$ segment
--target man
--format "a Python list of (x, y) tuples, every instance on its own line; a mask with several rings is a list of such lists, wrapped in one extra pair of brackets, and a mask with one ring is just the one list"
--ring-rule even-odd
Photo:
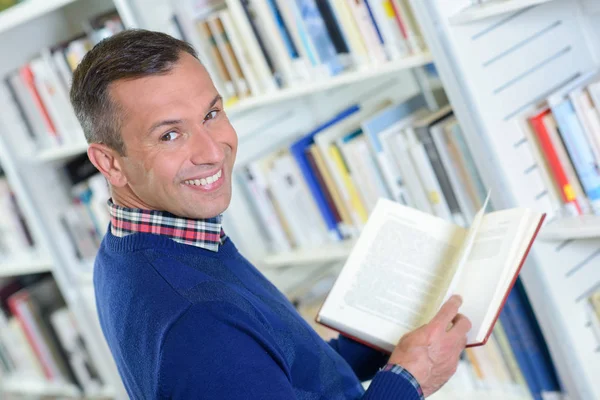
[[(222, 99), (190, 45), (160, 33), (132, 29), (102, 42), (88, 53), (74, 74), (70, 98), (89, 142), (88, 157), (110, 183), (112, 198), (109, 202), (111, 222), (96, 259), (94, 282), (101, 325), (128, 393), (132, 399), (419, 399), (438, 390), (454, 372), (471, 324), (458, 313), (460, 298), (451, 298), (429, 324), (403, 337), (390, 357), (343, 337), (326, 344), (302, 319), (291, 305), (237, 250), (221, 229), (221, 215), (230, 203), (232, 171), (237, 150), (237, 137), (223, 110)], [(372, 378), (371, 386), (365, 393), (359, 381)]]

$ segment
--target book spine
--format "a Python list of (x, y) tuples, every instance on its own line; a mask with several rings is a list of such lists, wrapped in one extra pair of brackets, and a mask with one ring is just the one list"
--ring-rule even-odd
[(340, 23), (335, 15), (330, 2), (326, 0), (324, 1), (316, 1), (316, 5), (325, 23), (327, 30), (338, 55), (338, 57), (345, 58), (349, 58), (349, 48), (344, 34), (340, 27)]
[(232, 80), (236, 93), (239, 98), (247, 97), (249, 89), (245, 78), (234, 53), (232, 47), (221, 20), (218, 15), (212, 15), (207, 21), (212, 36), (215, 42), (220, 56), (228, 75)]
[(258, 78), (250, 57), (247, 53), (247, 48), (243, 46), (240, 36), (230, 14), (229, 10), (224, 10), (218, 14), (223, 24), (225, 32), (235, 54), (235, 58), (239, 64), (241, 70), (241, 74), (247, 81), (251, 94), (256, 96), (262, 92), (261, 85)]
[(365, 43), (371, 62), (377, 64), (387, 62), (387, 56), (381, 43), (378, 36), (365, 5), (364, 0), (346, 0), (347, 4), (353, 15), (362, 37)]
[(367, 63), (369, 57), (367, 49), (357, 24), (347, 3), (343, 1), (329, 0), (329, 4), (333, 7), (333, 11), (340, 25), (340, 27), (344, 35), (355, 65), (360, 66)]
[(550, 138), (543, 121), (544, 116), (549, 114), (550, 110), (545, 110), (544, 112), (529, 119), (530, 122), (538, 139), (540, 145), (547, 160), (556, 182), (559, 187), (562, 200), (565, 204), (569, 205), (569, 209), (572, 214), (581, 214), (581, 209), (577, 201), (575, 193), (571, 185)]
[(588, 144), (580, 123), (577, 118), (572, 104), (568, 99), (561, 103), (552, 107), (552, 111), (556, 119), (559, 126), (561, 135), (586, 194), (592, 204), (592, 208), (595, 214), (600, 214), (600, 168), (597, 161), (594, 157), (589, 144)]
[(323, 19), (314, 0), (294, 0), (301, 17), (304, 22), (306, 29), (320, 62), (327, 67), (329, 75), (333, 76), (343, 71), (344, 68), (339, 59), (334, 45), (330, 37)]
[(413, 13), (411, 6), (407, 0), (391, 0), (395, 11), (404, 26), (406, 35), (406, 39), (412, 51), (412, 53), (417, 54), (425, 51), (426, 47), (419, 29), (419, 26)]
[(398, 49), (394, 47), (390, 33), (388, 32), (385, 20), (380, 13), (380, 4), (375, 4), (374, 0), (364, 0), (364, 3), (372, 23), (375, 28), (379, 42), (383, 47), (388, 59), (398, 58), (399, 54)]
[(243, 48), (247, 49), (247, 54), (252, 61), (252, 65), (255, 70), (258, 79), (261, 83), (261, 92), (269, 92), (277, 88), (277, 84), (271, 72), (269, 61), (265, 55), (258, 39), (254, 34), (254, 30), (246, 15), (243, 7), (239, 0), (225, 0), (229, 12), (243, 44)]
[(20, 68), (19, 73), (22, 80), (26, 86), (37, 109), (43, 120), (46, 132), (52, 139), (53, 144), (60, 144), (61, 140), (59, 135), (37, 88), (35, 81), (35, 77), (32, 69), (28, 64)]
[(210, 47), (211, 58), (216, 66), (215, 71), (218, 75), (219, 80), (223, 82), (223, 86), (225, 91), (224, 96), (227, 100), (236, 98), (236, 90), (231, 76), (226, 66), (223, 56), (219, 50), (216, 38), (213, 32), (211, 31), (209, 23), (206, 21), (197, 21), (197, 27), (199, 32), (205, 39)]
[(269, 235), (272, 243), (273, 251), (288, 251), (292, 248), (287, 237), (270, 199), (267, 192), (268, 190), (266, 179), (256, 164), (252, 163), (244, 168), (244, 177), (246, 185), (251, 195), (255, 208), (258, 212)]
[(421, 143), (422, 143), (440, 188), (443, 197), (447, 204), (453, 219), (456, 223), (462, 226), (466, 226), (466, 221), (463, 216), (461, 210), (449, 179), (428, 128), (416, 128), (415, 132)]
[(324, 157), (317, 146), (313, 145), (310, 149), (319, 172), (322, 177), (327, 190), (331, 196), (335, 207), (340, 215), (341, 221), (338, 225), (338, 228), (344, 237), (354, 236), (356, 232), (353, 228), (352, 218), (351, 217), (345, 202), (343, 200), (339, 190), (333, 179), (332, 174), (325, 161)]
[(329, 154), (336, 166), (341, 177), (344, 186), (348, 195), (347, 201), (349, 203), (355, 225), (359, 228), (365, 224), (368, 218), (368, 213), (366, 208), (351, 177), (346, 163), (337, 145), (331, 144), (329, 148)]
[(506, 304), (510, 311), (515, 328), (521, 338), (522, 344), (531, 363), (533, 373), (539, 385), (541, 392), (560, 392), (560, 386), (548, 351), (544, 344), (544, 340), (540, 330), (536, 323), (535, 316), (529, 305), (524, 289), (521, 282), (517, 281), (511, 302)]
[(509, 294), (504, 308), (500, 314), (499, 318), (507, 337), (520, 370), (526, 383), (530, 393), (534, 400), (543, 400), (541, 396), (541, 390), (533, 372), (533, 368), (523, 346), (523, 343), (516, 329), (511, 310), (509, 309), (508, 305), (511, 300), (512, 290), (510, 295)]

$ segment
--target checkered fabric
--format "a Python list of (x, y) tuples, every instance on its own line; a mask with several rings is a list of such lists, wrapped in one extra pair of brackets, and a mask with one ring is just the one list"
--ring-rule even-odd
[(177, 242), (192, 245), (216, 252), (227, 237), (222, 228), (222, 215), (213, 218), (196, 220), (180, 217), (164, 211), (137, 209), (123, 207), (115, 204), (109, 198), (108, 202), (111, 219), (111, 232), (114, 236), (121, 237), (135, 233), (148, 233), (167, 236)]
[(414, 386), (418, 393), (421, 399), (424, 399), (422, 388), (413, 375), (401, 366), (396, 364), (386, 364), (380, 371), (389, 371), (396, 374), (403, 376), (407, 380)]

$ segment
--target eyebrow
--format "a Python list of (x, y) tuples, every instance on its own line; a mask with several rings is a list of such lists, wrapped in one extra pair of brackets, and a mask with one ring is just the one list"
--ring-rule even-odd
[[(151, 126), (147, 132), (148, 132), (149, 135), (157, 129), (166, 126), (181, 124), (184, 121), (180, 119), (175, 119), (171, 120), (163, 120), (155, 123)], [(222, 100), (222, 99), (221, 95), (217, 94), (208, 105), (207, 109), (209, 109), (215, 106), (215, 104)]]

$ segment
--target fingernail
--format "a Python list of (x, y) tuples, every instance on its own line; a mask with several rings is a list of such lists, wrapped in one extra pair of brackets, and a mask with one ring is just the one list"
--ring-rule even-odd
[(458, 304), (462, 304), (463, 302), (462, 296), (458, 295), (454, 295), (453, 297), (460, 303)]

